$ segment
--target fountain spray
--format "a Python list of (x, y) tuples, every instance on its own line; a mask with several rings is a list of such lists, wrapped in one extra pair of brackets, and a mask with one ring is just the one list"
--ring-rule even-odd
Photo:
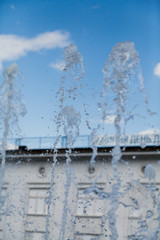
[[(22, 96), (21, 91), (21, 87), (22, 89), (24, 79), (22, 75), (18, 70), (18, 66), (14, 63), (15, 64), (12, 64), (4, 70), (3, 75), (4, 79), (0, 87), (0, 110), (1, 108), (0, 115), (0, 125), (2, 133), (1, 154), (1, 158), (0, 181), (0, 199), (2, 199), (1, 195), (2, 193), (2, 187), (4, 179), (5, 169), (6, 150), (7, 148), (7, 138), (9, 134), (10, 130), (11, 123), (13, 128), (18, 127), (18, 117), (20, 116), (24, 116), (26, 112), (25, 106), (21, 99)], [(1, 207), (3, 207), (3, 203), (1, 203)]]
[[(46, 225), (46, 232), (45, 239), (48, 240), (49, 227), (50, 207), (53, 197), (54, 173), (54, 169), (57, 162), (57, 144), (61, 136), (60, 131), (61, 127), (63, 127), (63, 131), (67, 139), (67, 148), (65, 156), (66, 158), (66, 176), (65, 195), (64, 206), (62, 216), (62, 222), (60, 231), (59, 240), (65, 240), (65, 228), (68, 209), (68, 196), (71, 183), (71, 175), (70, 164), (71, 160), (70, 156), (71, 150), (79, 134), (79, 126), (81, 119), (80, 113), (76, 112), (73, 106), (65, 104), (68, 99), (75, 101), (78, 94), (77, 92), (82, 86), (80, 81), (85, 75), (83, 59), (79, 51), (76, 46), (73, 44), (64, 49), (64, 68), (63, 70), (64, 74), (61, 81), (61, 87), (57, 93), (57, 97), (59, 97), (59, 113), (57, 114), (55, 122), (56, 122), (57, 135), (57, 139), (54, 145), (54, 154), (52, 167), (51, 172), (51, 185), (49, 193), (48, 207), (48, 211)], [(68, 82), (71, 77), (72, 82), (70, 87), (66, 88), (64, 87), (67, 80)]]
[(136, 73), (140, 71), (139, 56), (132, 42), (120, 42), (115, 45), (112, 50), (107, 60), (104, 65), (103, 71), (104, 75), (103, 86), (103, 91), (102, 95), (104, 100), (103, 120), (105, 120), (107, 116), (107, 105), (106, 98), (109, 91), (113, 94), (113, 101), (116, 107), (114, 115), (115, 117), (114, 123), (115, 131), (115, 140), (116, 144), (112, 151), (112, 159), (113, 175), (116, 182), (112, 186), (111, 200), (112, 204), (111, 203), (111, 208), (108, 213), (109, 224), (109, 228), (111, 233), (110, 238), (112, 240), (118, 240), (118, 235), (116, 227), (116, 212), (119, 206), (119, 191), (121, 186), (121, 182), (118, 170), (118, 164), (121, 159), (120, 139), (121, 135), (121, 122), (125, 120), (128, 116), (128, 112), (125, 106), (128, 106), (129, 90), (129, 86), (130, 82)]

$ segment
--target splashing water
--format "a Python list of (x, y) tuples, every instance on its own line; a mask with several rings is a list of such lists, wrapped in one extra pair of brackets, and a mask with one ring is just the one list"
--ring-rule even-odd
[(68, 205), (68, 196), (70, 188), (71, 182), (71, 171), (70, 167), (71, 159), (69, 154), (71, 153), (71, 148), (72, 148), (74, 143), (79, 135), (79, 127), (81, 118), (80, 114), (76, 112), (73, 106), (65, 106), (63, 110), (64, 129), (64, 132), (67, 137), (67, 145), (69, 149), (68, 152), (66, 149), (66, 155), (65, 153), (66, 161), (66, 182), (65, 191), (64, 195), (65, 195), (63, 212), (62, 219), (61, 231), (60, 232), (59, 240), (63, 240), (65, 237), (65, 227), (67, 219)]
[(102, 94), (104, 103), (104, 109), (102, 119), (105, 120), (107, 116), (107, 102), (104, 101), (109, 91), (113, 94), (113, 101), (116, 107), (114, 115), (115, 115), (114, 124), (116, 133), (115, 134), (115, 140), (116, 144), (112, 151), (112, 157), (113, 175), (117, 182), (112, 185), (112, 201), (111, 208), (108, 213), (109, 223), (111, 234), (110, 239), (114, 240), (118, 239), (118, 235), (116, 227), (116, 212), (119, 206), (119, 200), (118, 202), (119, 194), (119, 190), (121, 186), (121, 182), (118, 171), (118, 163), (121, 158), (120, 140), (121, 134), (121, 121), (127, 118), (128, 118), (128, 111), (126, 111), (126, 107), (129, 95), (129, 85), (131, 80), (138, 70), (139, 73), (140, 71), (139, 56), (132, 42), (122, 42), (116, 44), (113, 48), (104, 66), (103, 71), (104, 75), (103, 86), (103, 92)]
[(81, 117), (80, 113), (77, 113), (74, 108), (73, 106), (65, 106), (62, 111), (62, 116), (64, 123), (64, 132), (66, 137), (67, 135), (67, 145), (70, 149), (72, 147), (75, 141), (79, 134), (79, 126), (81, 121)]
[(15, 127), (17, 127), (19, 131), (18, 121), (18, 117), (20, 116), (24, 116), (26, 112), (25, 106), (21, 99), (22, 98), (21, 89), (23, 85), (23, 81), (24, 79), (21, 73), (19, 72), (18, 67), (16, 64), (12, 64), (4, 70), (3, 75), (4, 79), (0, 87), (0, 124), (2, 140), (1, 147), (1, 156), (2, 160), (1, 162), (0, 183), (0, 199), (2, 199), (1, 192), (4, 177), (5, 169), (5, 159), (6, 155), (7, 139), (8, 136), (10, 131), (10, 125), (12, 125), (12, 132)]
[[(63, 240), (65, 237), (65, 227), (67, 218), (68, 206), (68, 196), (70, 188), (71, 182), (71, 175), (70, 164), (71, 160), (69, 154), (71, 153), (71, 149), (79, 134), (79, 127), (81, 119), (80, 113), (76, 112), (73, 106), (64, 106), (62, 109), (61, 114), (64, 127), (64, 132), (67, 138), (67, 147), (69, 147), (69, 149), (66, 153), (66, 180), (65, 195), (63, 212), (62, 217), (62, 223), (59, 238), (59, 240)], [(71, 77), (73, 80), (73, 86), (68, 89), (66, 89), (66, 92), (68, 92), (68, 97), (73, 99), (74, 100), (76, 99), (78, 92), (77, 94), (78, 85), (78, 83), (80, 88), (81, 86), (80, 81), (84, 76), (84, 66), (83, 59), (81, 55), (76, 46), (72, 44), (72, 45), (64, 49), (65, 59), (65, 66), (64, 71), (66, 72), (70, 72)]]
[[(54, 173), (54, 169), (57, 162), (57, 151), (56, 147), (61, 135), (60, 136), (60, 131), (63, 126), (63, 130), (62, 130), (67, 138), (67, 147), (69, 147), (69, 150), (66, 150), (66, 181), (64, 205), (62, 217), (62, 222), (60, 231), (59, 240), (64, 240), (65, 236), (65, 228), (67, 216), (68, 206), (68, 196), (71, 183), (71, 178), (70, 163), (71, 161), (70, 156), (71, 150), (79, 134), (79, 127), (81, 120), (80, 113), (75, 112), (74, 106), (65, 104), (68, 98), (71, 98), (74, 102), (79, 93), (79, 89), (82, 87), (81, 80), (84, 76), (85, 72), (84, 69), (84, 65), (82, 56), (76, 46), (73, 44), (68, 47), (64, 48), (64, 68), (63, 70), (64, 74), (61, 81), (61, 86), (56, 95), (58, 99), (59, 112), (56, 116), (55, 122), (56, 122), (57, 135), (57, 139), (54, 144), (54, 153), (55, 151), (51, 172), (52, 177), (51, 182), (51, 186), (49, 193), (48, 207), (48, 211), (46, 225), (46, 232), (45, 239), (47, 240), (49, 233), (49, 227), (50, 207), (53, 197)], [(71, 77), (71, 85), (72, 86), (68, 87), (68, 83)], [(67, 87), (65, 85), (67, 81)]]
[[(116, 132), (116, 146), (112, 153), (113, 157), (112, 163), (117, 169), (117, 161), (120, 160), (120, 155), (121, 155), (119, 147), (121, 132), (121, 124), (123, 120), (127, 125), (127, 121), (133, 116), (132, 110), (136, 107), (131, 105), (128, 100), (130, 96), (130, 86), (132, 78), (136, 75), (138, 75), (139, 81), (139, 92), (144, 88), (143, 79), (141, 72), (139, 60), (139, 56), (135, 48), (134, 43), (130, 42), (120, 42), (113, 47), (112, 51), (109, 56), (104, 65), (103, 70), (104, 77), (103, 81), (102, 100), (102, 104), (98, 103), (103, 110), (102, 119), (105, 123), (106, 118), (110, 118), (114, 119), (114, 124)], [(93, 148), (93, 155), (91, 160), (91, 164), (94, 165), (95, 163), (95, 158), (97, 154), (97, 149), (94, 143)], [(93, 131), (93, 134), (96, 135), (98, 129)], [(127, 109), (127, 106), (130, 106), (130, 109)]]
[[(134, 76), (138, 74), (138, 79), (139, 77), (140, 83), (139, 90), (142, 89), (143, 84), (143, 80), (140, 69), (139, 56), (135, 48), (134, 43), (130, 42), (120, 42), (115, 45), (112, 50), (107, 60), (104, 65), (103, 70), (104, 75), (103, 86), (103, 90), (102, 94), (104, 105), (104, 109), (102, 119), (105, 120), (106, 118), (110, 113), (108, 113), (109, 109), (109, 102), (106, 102), (106, 98), (108, 94), (113, 94), (113, 96), (112, 100), (117, 106), (116, 112), (112, 113), (113, 114), (117, 116), (115, 123), (121, 121), (120, 117), (127, 118), (128, 118), (128, 114), (129, 112), (127, 108), (127, 106), (129, 106), (131, 111), (135, 106), (130, 106), (128, 101), (128, 98), (131, 97), (131, 90), (130, 85), (132, 80)], [(117, 112), (118, 109), (118, 114)]]
[(71, 70), (71, 74), (73, 81), (78, 80), (83, 78), (85, 73), (83, 59), (82, 55), (80, 53), (77, 48), (74, 44), (73, 44), (68, 47), (64, 48), (64, 52), (65, 56), (64, 61), (65, 59), (65, 64), (64, 71), (66, 71)]
[[(119, 198), (121, 185), (121, 181), (118, 170), (118, 165), (121, 158), (120, 140), (121, 134), (121, 123), (124, 122), (126, 126), (128, 120), (133, 118), (135, 109), (137, 107), (130, 97), (134, 97), (135, 93), (138, 91), (143, 93), (145, 97), (145, 103), (147, 107), (147, 111), (150, 113), (148, 109), (148, 102), (144, 87), (143, 77), (141, 71), (138, 52), (137, 52), (133, 43), (131, 42), (122, 42), (116, 44), (104, 65), (103, 71), (104, 75), (103, 86), (102, 99), (102, 103), (99, 107), (103, 108), (102, 120), (105, 121), (107, 117), (113, 116), (114, 121), (115, 133), (115, 140), (116, 144), (112, 151), (112, 160), (113, 174), (115, 182), (112, 186), (112, 190), (111, 193), (104, 193), (104, 192), (100, 194), (94, 186), (87, 189), (86, 194), (93, 192), (99, 196), (103, 197), (110, 200), (111, 204), (111, 208), (108, 212), (109, 227), (111, 232), (110, 239), (113, 240), (118, 240), (118, 235), (116, 225), (116, 212), (119, 207)], [(92, 133), (93, 137), (93, 142), (92, 146), (93, 150), (93, 155), (91, 161), (91, 165), (94, 166), (95, 162), (95, 158), (97, 154), (96, 141), (96, 137), (99, 126), (97, 129), (93, 129)], [(134, 88), (136, 89), (131, 88), (131, 83), (135, 78), (136, 76), (139, 80), (139, 84)], [(144, 221), (142, 221), (141, 228), (147, 230), (144, 227)], [(153, 172), (148, 176), (153, 177), (154, 173)], [(126, 207), (131, 207), (131, 205), (126, 205)], [(112, 104), (110, 107), (110, 103)]]
[[(83, 58), (76, 46), (73, 44), (68, 47), (64, 48), (64, 68), (63, 70), (64, 74), (62, 77), (61, 82), (61, 86), (56, 95), (58, 102), (59, 112), (56, 116), (55, 122), (56, 122), (57, 135), (59, 136), (59, 131), (62, 125), (62, 118), (63, 114), (62, 112), (64, 107), (65, 107), (64, 103), (66, 102), (68, 98), (70, 98), (74, 101), (79, 93), (79, 89), (82, 87), (81, 80), (85, 74)], [(71, 86), (68, 86), (68, 81), (72, 83), (71, 84)], [(70, 81), (70, 77), (71, 79), (71, 81)]]
[[(126, 122), (132, 117), (135, 104), (129, 102), (130, 96), (130, 83), (136, 75), (139, 80), (139, 91), (144, 92), (143, 78), (141, 73), (139, 61), (139, 56), (132, 42), (125, 42), (116, 44), (109, 56), (103, 68), (104, 77), (102, 94), (103, 100), (102, 104), (103, 110), (102, 120), (103, 118), (104, 122), (106, 118), (112, 114), (114, 114), (114, 121), (116, 145), (112, 151), (112, 162), (114, 182), (112, 186), (111, 192), (106, 193), (95, 185), (86, 189), (84, 193), (87, 194), (94, 193), (102, 200), (106, 199), (111, 202), (111, 207), (108, 213), (105, 217), (109, 219), (109, 226), (111, 234), (109, 237), (112, 240), (118, 240), (118, 232), (116, 226), (116, 212), (119, 208), (119, 204), (123, 204), (126, 207), (138, 208), (138, 203), (135, 198), (131, 198), (132, 203), (127, 205), (119, 200), (122, 195), (120, 191), (121, 186), (121, 182), (118, 165), (121, 158), (120, 140), (121, 134), (121, 125), (122, 121)], [(54, 168), (57, 162), (57, 145), (62, 133), (63, 132), (67, 138), (67, 145), (68, 149), (65, 154), (66, 160), (66, 184), (64, 187), (64, 195), (63, 210), (59, 238), (59, 240), (65, 240), (67, 230), (66, 228), (68, 209), (69, 192), (72, 181), (72, 176), (70, 164), (71, 160), (70, 155), (75, 142), (79, 134), (79, 129), (81, 121), (81, 114), (75, 110), (74, 103), (81, 87), (81, 80), (84, 76), (84, 69), (83, 58), (75, 45), (72, 45), (64, 49), (64, 61), (65, 59), (64, 75), (61, 82), (61, 86), (57, 94), (59, 105), (59, 112), (57, 115), (56, 120), (57, 138), (54, 144), (54, 154), (51, 172), (51, 183), (49, 193), (49, 197), (47, 202), (48, 206), (48, 212), (46, 222), (46, 228), (45, 239), (49, 240), (49, 224), (51, 205), (53, 201), (54, 187)], [(14, 123), (18, 120), (18, 115), (24, 115), (25, 111), (24, 105), (20, 103), (21, 92), (15, 86), (14, 82), (19, 75), (18, 66), (14, 64), (5, 70), (4, 75), (5, 80), (0, 87), (0, 98), (1, 116), (2, 124), (1, 129), (4, 128), (2, 146), (1, 188), (3, 182), (5, 163), (5, 159), (6, 143), (9, 132), (9, 122), (11, 119)], [(93, 153), (90, 165), (94, 167), (97, 148), (96, 136), (100, 126), (92, 130), (91, 137), (93, 136), (92, 147)], [(145, 170), (144, 176), (150, 180), (148, 181), (155, 180), (156, 175), (155, 170), (151, 164), (148, 164)], [(148, 228), (147, 222), (143, 219), (140, 219), (139, 224), (139, 232), (147, 232)], [(109, 101), (107, 101), (108, 96), (113, 95), (112, 100), (115, 107), (112, 113), (110, 111)], [(71, 87), (65, 87), (68, 74), (72, 80)], [(146, 213), (146, 218), (149, 219), (153, 217), (154, 213), (149, 209)], [(140, 238), (142, 239), (157, 239), (156, 236), (159, 227), (153, 233), (153, 237)], [(71, 97), (72, 104), (67, 104), (67, 99)], [(147, 105), (149, 100), (144, 100)], [(135, 235), (135, 239), (141, 239)], [(126, 190), (123, 194), (125, 198)]]

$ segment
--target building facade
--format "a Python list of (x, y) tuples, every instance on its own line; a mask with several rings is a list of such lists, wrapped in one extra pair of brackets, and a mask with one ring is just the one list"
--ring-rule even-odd
[[(70, 152), (65, 149), (60, 149), (54, 154), (53, 150), (28, 150), (22, 147), (19, 150), (7, 151), (4, 183), (1, 192), (1, 210), (0, 233), (0, 239), (5, 240), (52, 240), (98, 240), (109, 239), (116, 228), (118, 239), (122, 240), (151, 239), (160, 239), (159, 231), (160, 207), (160, 202), (159, 198), (160, 190), (160, 156), (159, 147), (145, 147), (147, 148), (133, 147), (128, 147), (122, 150), (122, 157), (118, 167), (118, 178), (115, 179), (111, 162), (112, 159), (111, 148), (98, 148), (97, 153), (95, 166), (91, 167), (90, 162), (92, 155), (92, 148), (80, 148), (74, 149)], [(119, 186), (115, 193), (114, 187)]]

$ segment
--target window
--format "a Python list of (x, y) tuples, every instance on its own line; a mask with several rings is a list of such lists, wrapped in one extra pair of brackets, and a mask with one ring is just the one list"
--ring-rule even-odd
[[(76, 216), (85, 216), (98, 217), (102, 217), (103, 215), (103, 209), (104, 201), (99, 198), (98, 195), (97, 195), (92, 192), (88, 194), (85, 194), (85, 190), (91, 186), (89, 185), (84, 185), (78, 189), (78, 194), (77, 207)], [(98, 190), (103, 191), (104, 187), (105, 186), (101, 186), (101, 184), (97, 184), (97, 188)]]
[[(90, 190), (88, 194), (85, 194), (85, 190), (90, 188), (91, 184), (80, 183), (79, 185), (78, 192), (77, 200), (76, 217), (76, 224), (75, 228), (76, 236), (76, 240), (98, 240), (100, 235), (102, 234), (102, 228), (101, 230), (102, 223), (102, 219), (104, 212), (104, 200), (101, 200), (98, 195), (94, 193)], [(104, 184), (99, 182), (96, 186), (97, 191), (104, 191)]]
[(47, 202), (48, 192), (48, 188), (46, 188), (38, 186), (39, 187), (34, 188), (34, 187), (29, 189), (29, 195), (28, 210), (28, 214), (31, 215), (47, 215)]
[(0, 208), (0, 214), (1, 218), (0, 225), (0, 240), (3, 240), (4, 236), (3, 236), (5, 225), (5, 219), (8, 209), (6, 205), (6, 199), (8, 194), (7, 193), (7, 186), (8, 184), (6, 183), (4, 184), (3, 185), (1, 191), (2, 197), (1, 195)]

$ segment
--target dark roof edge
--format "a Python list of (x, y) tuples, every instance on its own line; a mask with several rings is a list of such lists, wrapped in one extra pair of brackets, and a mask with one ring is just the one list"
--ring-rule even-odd
[[(26, 155), (31, 157), (33, 155), (38, 155), (42, 156), (46, 155), (51, 155), (55, 153), (55, 151), (54, 149), (29, 149), (23, 148), (25, 149), (11, 150), (7, 150), (6, 153), (7, 157), (9, 155), (15, 156), (13, 155)], [(138, 146), (133, 146), (129, 147), (121, 147), (122, 154), (125, 153), (129, 153), (133, 152), (140, 153), (144, 153), (148, 152), (148, 153), (152, 152), (159, 153), (160, 155), (160, 146), (147, 146), (144, 148), (142, 148)], [(72, 155), (73, 154), (92, 154), (93, 150), (92, 148), (72, 148), (70, 151)], [(113, 147), (97, 147), (97, 154), (101, 154), (106, 153), (111, 154)], [(57, 155), (61, 155), (66, 154), (67, 150), (68, 151), (70, 150), (68, 148), (60, 148), (56, 150), (57, 151)]]

